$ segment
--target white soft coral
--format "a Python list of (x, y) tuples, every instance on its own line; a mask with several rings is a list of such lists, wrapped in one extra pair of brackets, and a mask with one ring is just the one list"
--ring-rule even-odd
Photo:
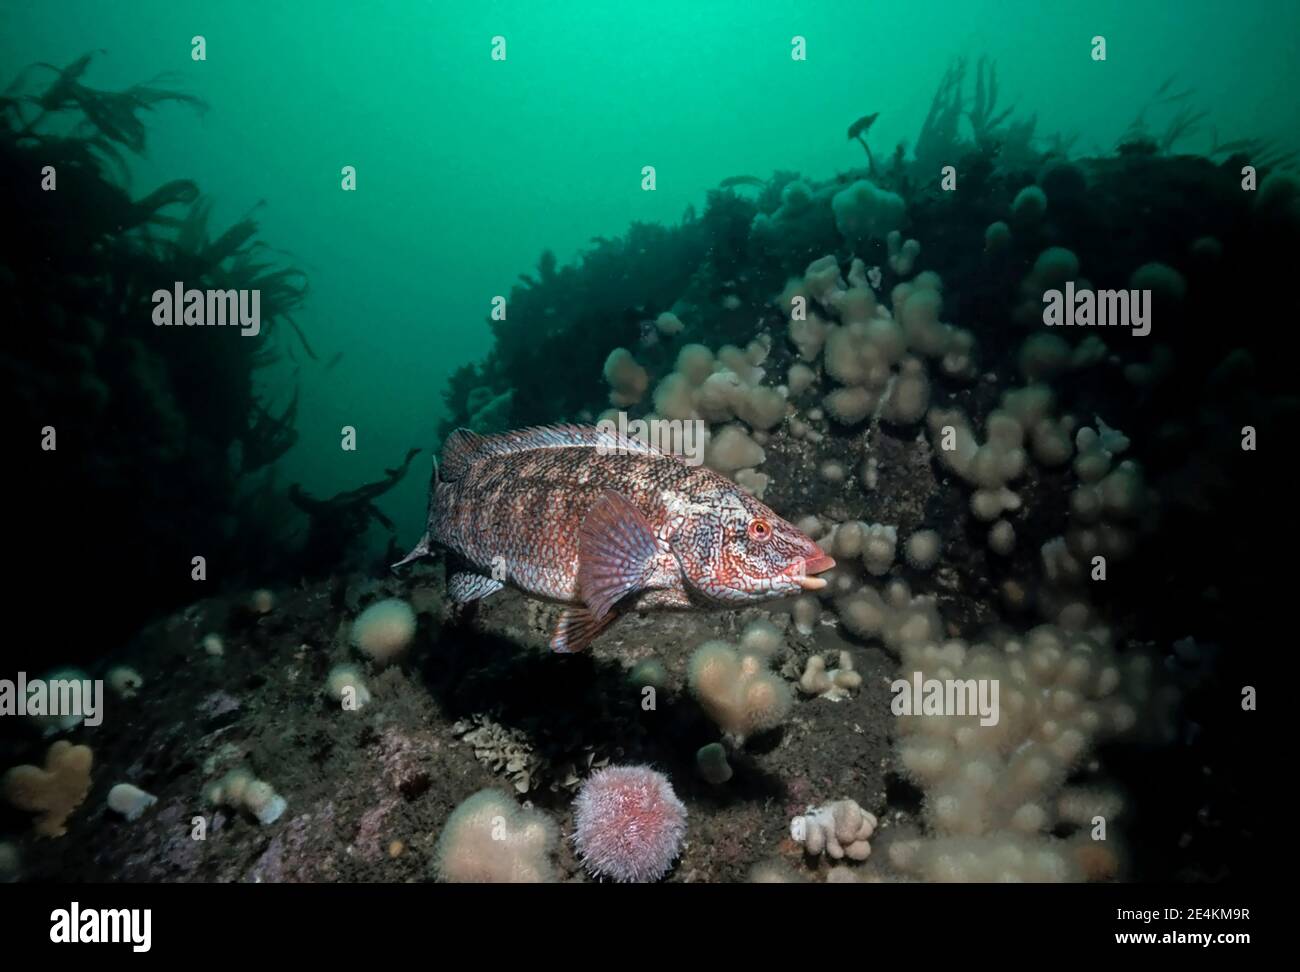
[(835, 860), (846, 858), (859, 861), (867, 859), (871, 851), (869, 841), (879, 822), (874, 815), (864, 810), (853, 799), (841, 799), (821, 807), (811, 808), (806, 814), (793, 818), (791, 825), (791, 833), (794, 840), (803, 844), (807, 853), (816, 856), (826, 853)]

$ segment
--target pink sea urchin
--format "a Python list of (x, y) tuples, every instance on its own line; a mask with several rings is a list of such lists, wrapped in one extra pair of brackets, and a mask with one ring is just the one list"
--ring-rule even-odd
[(592, 875), (621, 882), (646, 882), (658, 880), (668, 871), (678, 854), (685, 831), (687, 811), (663, 774), (644, 766), (614, 766), (597, 771), (583, 785), (574, 803), (576, 824), (574, 844), (583, 864)]

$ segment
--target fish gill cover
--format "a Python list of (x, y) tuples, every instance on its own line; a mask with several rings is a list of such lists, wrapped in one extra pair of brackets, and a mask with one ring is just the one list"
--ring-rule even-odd
[[(112, 89), (92, 82), (101, 53), (23, 68), (0, 99), (0, 176), (6, 188), (0, 284), (11, 321), (0, 356), (6, 413), (18, 439), (40, 443), (11, 468), (9, 589), (36, 631), (0, 677), (0, 846), (0, 879), (197, 881), (1219, 881), (1251, 877), (1263, 845), (1251, 801), (1261, 760), (1254, 693), (1286, 585), (1264, 558), (1281, 540), (1294, 396), (1296, 290), (1288, 281), (1300, 234), (1295, 146), (1263, 137), (1226, 137), (1196, 89), (1171, 76), (1131, 102), (1133, 121), (1111, 145), (1082, 130), (1051, 131), (1006, 95), (993, 57), (953, 57), (906, 119), (869, 86), (838, 122), (798, 128), (798, 137), (841, 149), (837, 173), (720, 173), (678, 220), (644, 219), (541, 256), (507, 291), (484, 295), (486, 345), (425, 390), (427, 413), (406, 415), (402, 389), (378, 367), (358, 386), (330, 385), (352, 355), (405, 332), (355, 329), (340, 343), (293, 253), (329, 227), (263, 239), (274, 197), (226, 225), (184, 171), (142, 191), (130, 187), (159, 119), (233, 109), (172, 75)], [(33, 711), (53, 680), (108, 687), (100, 712)], [(629, 192), (654, 194), (669, 172), (593, 152), (588, 170), (626, 164)], [(310, 193), (360, 193), (369, 169), (333, 159)], [(507, 28), (479, 39), (489, 64), (514, 69), (520, 46)], [(1118, 55), (1091, 32), (1075, 53), (1101, 70)], [(792, 66), (817, 58), (798, 34), (779, 45)], [(345, 482), (318, 469), (356, 452)], [(192, 63), (221, 56), (193, 37)], [(339, 408), (370, 417), (335, 428)]]

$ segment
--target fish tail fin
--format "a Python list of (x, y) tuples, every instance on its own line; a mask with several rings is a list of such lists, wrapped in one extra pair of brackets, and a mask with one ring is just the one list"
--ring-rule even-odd
[(430, 483), (430, 493), (426, 531), (415, 547), (404, 557), (389, 568), (396, 573), (402, 567), (431, 553), (433, 541), (432, 528), (437, 499), (437, 491), (440, 481), (438, 458), (434, 454), (433, 459), (433, 468)]

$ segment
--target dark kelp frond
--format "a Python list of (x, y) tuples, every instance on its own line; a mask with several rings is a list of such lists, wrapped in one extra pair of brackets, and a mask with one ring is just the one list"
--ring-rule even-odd
[[(93, 52), (64, 65), (32, 65), (0, 94), (0, 176), (15, 183), (50, 165), (58, 172), (58, 192), (12, 193), (10, 218), (23, 232), (0, 242), (0, 269), (17, 315), (34, 326), (12, 329), (17, 339), (0, 354), (8, 411), (24, 424), (54, 413), (64, 417), (59, 430), (86, 444), (62, 464), (42, 464), (32, 476), (28, 503), (44, 525), (30, 565), (37, 574), (59, 570), (55, 550), (73, 547), (84, 522), (57, 515), (73, 507), (100, 526), (89, 568), (105, 578), (105, 595), (124, 605), (138, 603), (126, 585), (146, 584), (166, 607), (192, 596), (188, 585), (158, 565), (176, 560), (194, 543), (228, 564), (241, 562), (281, 525), (264, 520), (271, 508), (241, 506), (239, 492), (249, 470), (266, 471), (296, 440), (297, 396), (273, 405), (255, 390), (254, 375), (287, 348), (272, 332), (282, 317), (307, 348), (296, 314), (307, 292), (307, 276), (258, 240), (253, 215), (214, 228), (211, 205), (189, 178), (166, 180), (142, 193), (127, 192), (127, 162), (145, 147), (147, 110), (171, 102), (202, 110), (203, 103), (162, 77), (115, 92), (88, 85), (95, 62)], [(264, 287), (260, 336), (252, 341), (221, 328), (165, 329), (152, 326), (153, 294), (177, 281), (199, 291)], [(260, 568), (270, 575), (298, 564), (293, 550)], [(133, 629), (142, 619), (125, 608), (119, 621)]]
[(764, 180), (754, 176), (748, 175), (739, 175), (725, 178), (719, 183), (719, 187), (724, 189), (740, 186), (745, 186), (760, 187), (764, 185)]
[(859, 117), (849, 128), (847, 136), (849, 140), (856, 138), (861, 134), (867, 131), (879, 116), (878, 112)]
[(94, 55), (89, 52), (62, 69), (46, 64), (38, 66), (57, 72), (57, 77), (42, 93), (31, 98), (43, 115), (75, 110), (82, 114), (82, 124), (114, 144), (122, 146), (136, 154), (144, 154), (146, 129), (140, 115), (163, 103), (172, 102), (186, 105), (200, 111), (206, 110), (206, 103), (196, 96), (174, 89), (141, 84), (116, 92), (92, 88), (81, 81)]
[[(362, 539), (372, 523), (377, 523), (392, 534), (396, 525), (375, 505), (374, 500), (389, 491), (405, 477), (412, 461), (422, 450), (412, 447), (398, 467), (386, 469), (384, 478), (324, 499), (311, 496), (296, 482), (288, 490), (288, 500), (309, 518), (309, 534), (300, 556), (305, 568), (319, 570), (322, 565), (348, 564), (364, 546)], [(393, 543), (390, 538), (390, 558), (399, 556), (392, 551)]]
[(252, 401), (251, 422), (243, 439), (244, 453), (244, 467), (246, 471), (251, 471), (274, 462), (296, 443), (299, 434), (295, 428), (298, 407), (299, 393), (296, 385), (290, 401), (277, 417), (269, 407), (256, 400)]

